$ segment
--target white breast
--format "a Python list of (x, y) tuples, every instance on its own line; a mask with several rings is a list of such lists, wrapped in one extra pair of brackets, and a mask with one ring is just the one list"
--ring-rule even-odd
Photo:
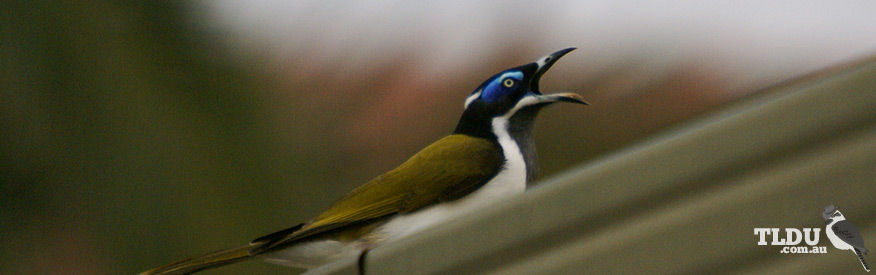
[(508, 133), (508, 119), (504, 117), (493, 118), (492, 126), (504, 153), (505, 163), (500, 169), (499, 173), (483, 186), (471, 194), (455, 201), (442, 203), (413, 213), (397, 216), (377, 230), (378, 234), (382, 239), (396, 239), (421, 230), (430, 226), (448, 221), (460, 213), (462, 209), (479, 207), (486, 203), (498, 199), (505, 198), (511, 195), (524, 192), (526, 184), (526, 168), (522, 153), (517, 145)]
[(491, 201), (508, 197), (525, 191), (526, 183), (526, 165), (521, 151), (508, 132), (508, 116), (497, 117), (492, 120), (492, 127), (504, 154), (505, 162), (498, 173), (483, 186), (471, 194), (457, 200), (436, 205), (411, 213), (394, 217), (385, 224), (376, 229), (369, 239), (368, 243), (362, 240), (350, 242), (340, 242), (332, 240), (311, 241), (299, 244), (284, 250), (261, 256), (267, 261), (279, 264), (308, 268), (321, 265), (335, 260), (343, 256), (356, 255), (365, 247), (373, 245), (374, 241), (382, 241), (400, 238), (434, 225), (443, 223), (456, 217), (465, 209), (478, 208)]

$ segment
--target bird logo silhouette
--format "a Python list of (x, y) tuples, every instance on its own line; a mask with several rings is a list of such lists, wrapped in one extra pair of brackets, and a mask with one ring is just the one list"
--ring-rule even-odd
[(827, 206), (822, 214), (826, 224), (826, 233), (833, 246), (841, 250), (851, 250), (855, 253), (862, 265), (865, 271), (870, 272), (870, 268), (864, 257), (869, 251), (864, 246), (864, 242), (860, 233), (856, 227), (846, 219), (840, 211), (832, 204)]

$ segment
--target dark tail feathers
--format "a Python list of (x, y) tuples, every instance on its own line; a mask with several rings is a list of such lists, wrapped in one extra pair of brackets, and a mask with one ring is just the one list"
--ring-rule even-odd
[(188, 274), (206, 269), (213, 268), (241, 261), (251, 257), (250, 250), (253, 246), (252, 244), (243, 246), (214, 252), (202, 256), (190, 258), (148, 270), (143, 272), (139, 275), (162, 274)]
[(855, 253), (858, 257), (865, 271), (870, 272), (870, 267), (866, 261), (865, 260), (861, 251), (856, 248), (854, 248), (854, 251)]

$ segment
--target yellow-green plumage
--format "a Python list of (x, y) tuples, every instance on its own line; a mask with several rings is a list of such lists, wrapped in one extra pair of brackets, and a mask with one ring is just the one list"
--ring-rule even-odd
[(353, 190), (299, 230), (280, 239), (266, 242), (266, 245), (255, 250), (259, 252), (269, 249), (286, 245), (290, 242), (351, 224), (363, 222), (399, 213), (409, 212), (444, 201), (452, 200), (476, 189), (497, 173), (502, 163), (502, 155), (498, 145), (486, 139), (457, 134), (444, 137), (419, 152), (396, 168), (377, 177)]
[(165, 274), (188, 273), (240, 260), (294, 245), (300, 241), (314, 239), (348, 239), (360, 237), (384, 219), (396, 214), (414, 211), (437, 203), (456, 199), (477, 189), (498, 172), (503, 161), (501, 150), (495, 143), (483, 138), (454, 134), (440, 139), (419, 152), (396, 168), (383, 174), (356, 188), (308, 223), (256, 239), (248, 246), (215, 252), (202, 256), (188, 259), (144, 272), (143, 274)]

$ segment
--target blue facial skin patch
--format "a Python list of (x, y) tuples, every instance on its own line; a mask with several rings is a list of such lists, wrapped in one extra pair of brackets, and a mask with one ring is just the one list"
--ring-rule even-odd
[[(522, 81), (523, 77), (523, 73), (519, 71), (510, 71), (502, 74), (492, 79), (483, 89), (481, 96), (481, 98), (484, 102), (491, 103), (496, 101), (503, 97), (507, 93), (512, 92), (513, 87), (518, 85), (518, 82)], [(510, 78), (514, 80), (514, 86), (510, 87), (511, 88), (503, 86), (503, 81)]]

